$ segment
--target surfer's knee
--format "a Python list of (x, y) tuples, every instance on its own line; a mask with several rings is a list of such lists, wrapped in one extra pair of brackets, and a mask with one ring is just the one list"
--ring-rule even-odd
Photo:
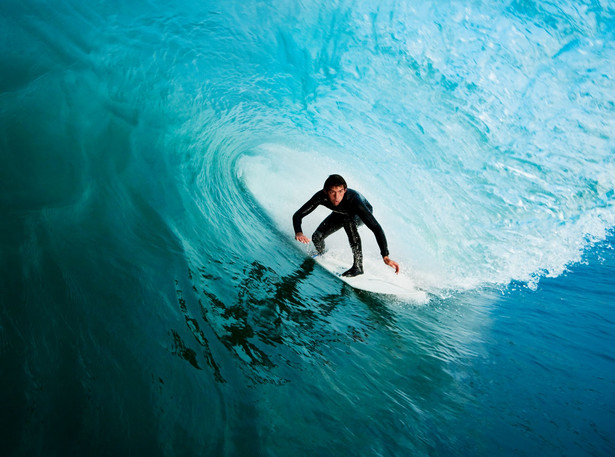
[(312, 237), (312, 241), (318, 252), (321, 255), (324, 250), (324, 238), (325, 238), (321, 232), (317, 231), (313, 233)]

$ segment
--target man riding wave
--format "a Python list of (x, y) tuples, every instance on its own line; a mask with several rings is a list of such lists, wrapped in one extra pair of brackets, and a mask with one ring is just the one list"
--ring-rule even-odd
[(347, 188), (346, 182), (342, 176), (335, 174), (327, 178), (322, 189), (315, 193), (293, 216), (293, 224), (296, 240), (303, 243), (308, 244), (311, 240), (303, 234), (301, 226), (302, 219), (322, 204), (333, 212), (323, 220), (312, 236), (312, 240), (319, 255), (324, 253), (326, 238), (343, 227), (347, 235), (354, 258), (353, 265), (350, 269), (343, 273), (342, 276), (351, 277), (363, 274), (363, 258), (361, 241), (358, 231), (360, 225), (365, 224), (375, 235), (384, 263), (393, 268), (397, 274), (400, 269), (398, 263), (389, 258), (389, 253), (386, 239), (383, 229), (372, 214), (373, 209), (370, 203), (357, 191)]

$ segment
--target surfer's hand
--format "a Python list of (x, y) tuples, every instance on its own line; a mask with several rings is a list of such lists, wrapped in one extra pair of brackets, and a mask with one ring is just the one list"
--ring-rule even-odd
[(384, 263), (394, 269), (396, 274), (398, 274), (400, 270), (399, 264), (391, 259), (387, 256), (386, 255), (383, 259)]
[(305, 244), (309, 244), (310, 243), (310, 239), (305, 236), (302, 232), (298, 232), (297, 234), (296, 232), (295, 239), (298, 241)]

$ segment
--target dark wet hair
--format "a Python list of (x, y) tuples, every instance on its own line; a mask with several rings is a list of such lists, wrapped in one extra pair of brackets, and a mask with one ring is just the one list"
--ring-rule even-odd
[(343, 177), (337, 174), (331, 174), (326, 180), (323, 187), (326, 192), (328, 192), (332, 187), (343, 186), (346, 190), (347, 186), (346, 182)]

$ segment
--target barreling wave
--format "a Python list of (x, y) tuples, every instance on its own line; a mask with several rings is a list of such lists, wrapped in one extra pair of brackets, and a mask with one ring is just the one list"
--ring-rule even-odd
[[(65, 454), (101, 455), (118, 454), (320, 455), (359, 454), (368, 449), (379, 455), (481, 454), (483, 441), (518, 449), (517, 436), (549, 446), (543, 438), (559, 428), (551, 443), (557, 447), (592, 422), (593, 438), (606, 436), (591, 407), (610, 380), (593, 366), (611, 361), (595, 335), (608, 335), (609, 316), (585, 307), (580, 314), (601, 316), (593, 328), (577, 323), (523, 310), (512, 331), (507, 319), (484, 322), (480, 304), (493, 299), (491, 293), (518, 281), (533, 287), (545, 276), (559, 276), (615, 227), (615, 87), (614, 10), (611, 2), (569, 1), (548, 2), (308, 0), (163, 2), (3, 0), (0, 4), (0, 156), (0, 290), (0, 347), (7, 418), (3, 423), (3, 449), (8, 455)], [(387, 236), (392, 256), (435, 306), (356, 291), (322, 271), (293, 240), (291, 216), (332, 173), (339, 173), (371, 202)], [(514, 410), (520, 390), (499, 389), (521, 374), (527, 376), (524, 411)], [(572, 381), (540, 405), (532, 401), (552, 390), (555, 371)], [(366, 262), (381, 262), (372, 234), (363, 231)], [(565, 350), (558, 364), (543, 367), (536, 346), (546, 355)], [(587, 392), (585, 416), (568, 393)], [(304, 223), (308, 234), (325, 215), (313, 213)], [(549, 420), (542, 429), (520, 419), (529, 415)], [(535, 336), (553, 322), (551, 341)], [(343, 235), (326, 240), (347, 247)], [(573, 333), (574, 348), (559, 337)], [(582, 357), (590, 370), (575, 370)]]
[[(61, 153), (66, 163), (88, 170), (114, 163), (113, 173), (132, 163), (133, 169), (164, 171), (166, 191), (152, 189), (153, 184), (138, 176), (129, 186), (143, 194), (159, 193), (156, 211), (181, 243), (209, 255), (221, 244), (237, 258), (257, 256), (266, 264), (272, 255), (290, 259), (294, 254), (271, 253), (271, 237), (277, 247), (289, 236), (289, 216), (330, 172), (341, 173), (374, 203), (393, 251), (408, 271), (430, 289), (464, 289), (519, 280), (532, 284), (543, 275), (557, 275), (582, 258), (584, 249), (614, 226), (615, 164), (613, 158), (613, 84), (612, 7), (578, 8), (566, 3), (535, 6), (514, 2), (508, 7), (450, 2), (436, 9), (386, 2), (375, 8), (361, 2), (340, 2), (326, 7), (315, 2), (247, 6), (232, 3), (210, 7), (194, 3), (171, 12), (134, 5), (121, 6), (109, 21), (103, 11), (66, 3), (61, 11), (40, 5), (39, 12), (49, 16), (45, 24), (16, 7), (4, 19), (17, 36), (35, 33), (43, 63), (38, 73), (24, 73), (26, 57), (15, 57), (3, 83), (5, 114), (42, 91), (54, 97), (63, 114), (46, 129), (77, 131), (77, 146)], [(70, 193), (64, 182), (76, 174), (68, 170), (54, 188)], [(15, 84), (19, 73), (32, 75), (26, 87)], [(82, 203), (92, 188), (77, 182), (84, 197), (72, 196)], [(91, 138), (103, 138), (106, 144), (90, 145)], [(71, 28), (64, 14), (72, 14)]]

